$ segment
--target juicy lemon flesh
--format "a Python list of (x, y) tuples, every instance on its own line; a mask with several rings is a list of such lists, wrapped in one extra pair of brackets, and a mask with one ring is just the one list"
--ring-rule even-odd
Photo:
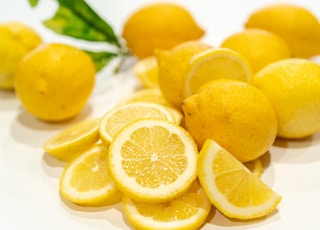
[(123, 158), (123, 167), (128, 176), (134, 178), (137, 182), (139, 184), (145, 187), (155, 188), (159, 187), (163, 184), (168, 184), (172, 183), (186, 170), (187, 164), (187, 160), (185, 154), (185, 146), (178, 136), (161, 127), (157, 126), (149, 128), (143, 128), (136, 131), (131, 135), (130, 139), (123, 146), (121, 154)]
[(239, 161), (214, 141), (209, 139), (208, 138), (200, 152), (198, 160), (198, 176), (201, 184), (211, 203), (227, 217), (241, 219), (252, 219), (261, 217), (267, 215), (276, 209), (281, 200), (281, 196), (275, 192), (258, 177), (252, 173)]

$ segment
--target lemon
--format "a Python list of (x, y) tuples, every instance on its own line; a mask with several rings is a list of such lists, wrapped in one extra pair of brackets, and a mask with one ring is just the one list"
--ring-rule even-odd
[(301, 138), (309, 136), (320, 130), (320, 67), (317, 63), (304, 59), (294, 58), (276, 62), (265, 67), (254, 76), (253, 83), (256, 87), (268, 97), (272, 104), (277, 117), (279, 126), (277, 136), (285, 138)]
[(48, 153), (58, 159), (64, 161), (69, 161), (75, 157), (81, 154), (82, 152), (90, 147), (99, 140), (99, 127), (100, 119), (89, 119), (76, 124), (61, 131), (44, 142), (43, 149)]
[(160, 89), (165, 98), (175, 107), (181, 111), (181, 104), (184, 98), (183, 85), (183, 75), (187, 68), (190, 60), (196, 54), (212, 47), (199, 41), (192, 41), (190, 42), (186, 42), (178, 45), (171, 50), (170, 51), (158, 50), (155, 51), (155, 55), (157, 59), (159, 67), (159, 71), (158, 76)]
[(125, 196), (123, 199), (123, 208), (125, 215), (133, 226), (137, 229), (143, 230), (144, 229), (174, 230), (183, 229), (198, 229), (204, 224), (211, 209), (211, 204), (199, 184), (196, 180), (188, 191), (181, 196), (168, 202), (156, 204), (152, 204), (137, 202)]
[(200, 39), (204, 35), (204, 31), (195, 21), (193, 17), (188, 10), (179, 5), (171, 3), (151, 3), (138, 9), (129, 16), (124, 24), (122, 35), (131, 51), (136, 56), (141, 59), (153, 55), (154, 49), (170, 49), (183, 42)]
[(63, 197), (70, 201), (79, 205), (88, 206), (99, 206), (116, 203), (121, 201), (122, 193), (117, 188), (112, 178), (109, 174), (107, 166), (108, 158), (108, 149), (101, 144), (97, 144), (88, 149), (83, 153), (68, 163), (63, 172), (60, 179), (60, 192)]
[(20, 61), (26, 55), (32, 50), (42, 43), (42, 39), (38, 33), (34, 29), (23, 23), (19, 22), (6, 22), (0, 24), (0, 55), (1, 59), (0, 66), (0, 88), (8, 90), (14, 90), (14, 74)]
[(100, 137), (105, 144), (108, 145), (119, 131), (122, 128), (127, 124), (135, 120), (142, 118), (156, 118), (172, 122), (176, 121), (174, 116), (168, 108), (159, 104), (143, 102), (139, 102), (135, 103), (131, 103), (116, 107), (110, 110), (103, 115), (100, 122), (99, 129)]
[(159, 88), (158, 77), (158, 66), (156, 58), (153, 56), (152, 56), (139, 60), (138, 61), (138, 62), (134, 64), (133, 69), (134, 72), (137, 77), (140, 81), (143, 87), (146, 88)]
[(245, 28), (258, 28), (266, 30), (278, 35), (284, 39), (288, 44), (293, 53), (294, 57), (308, 58), (320, 54), (320, 26), (319, 21), (316, 16), (312, 14), (309, 10), (297, 5), (289, 4), (275, 4), (266, 6), (256, 10), (249, 16), (245, 24)]
[(276, 209), (281, 200), (281, 196), (274, 191), (257, 176), (252, 173), (240, 162), (231, 154), (214, 141), (209, 139), (205, 143), (199, 154), (197, 165), (198, 165), (198, 175), (201, 185), (212, 204), (223, 214), (228, 217), (240, 219), (252, 219), (265, 216), (267, 215)]
[(207, 82), (211, 80), (223, 78), (234, 79), (250, 82), (252, 73), (251, 67), (248, 61), (240, 54), (232, 50), (224, 48), (211, 48), (194, 55), (191, 59), (183, 77), (184, 93), (184, 97), (187, 97), (195, 93), (200, 86)]
[(246, 29), (239, 32), (233, 34), (229, 36), (222, 42), (221, 47), (229, 48), (238, 52), (244, 56), (248, 60), (251, 65), (252, 69), (254, 73), (258, 71), (267, 65), (271, 63), (279, 60), (286, 59), (292, 57), (292, 53), (290, 48), (287, 42), (281, 37), (275, 34), (265, 30), (259, 29)]
[(95, 81), (95, 68), (90, 57), (83, 51), (77, 48), (63, 44), (51, 43), (40, 46), (27, 55), (20, 63), (15, 75), (15, 86), (17, 95), (25, 109), (36, 117), (44, 121), (57, 122), (75, 117), (86, 105), (94, 87)]
[(194, 138), (200, 150), (206, 139), (210, 138), (216, 141), (242, 162), (252, 161), (267, 152), (272, 145), (276, 137), (277, 131), (277, 118), (270, 102), (265, 95), (252, 85), (242, 81), (227, 79), (220, 79), (211, 81), (202, 86), (197, 93), (187, 98), (183, 102), (183, 109), (185, 116), (185, 124), (186, 128)]
[(254, 175), (259, 176), (261, 175), (263, 171), (263, 167), (261, 157), (260, 157), (258, 158), (257, 158), (251, 161), (247, 162), (244, 163), (244, 166), (250, 170)]
[(197, 148), (190, 134), (184, 129), (174, 123), (162, 120), (148, 118), (150, 119), (140, 119), (130, 123), (119, 131), (110, 144), (109, 153), (109, 165), (110, 171), (119, 189), (127, 196), (134, 200), (149, 203), (167, 202), (183, 194), (197, 177), (196, 170), (196, 164), (198, 153)]

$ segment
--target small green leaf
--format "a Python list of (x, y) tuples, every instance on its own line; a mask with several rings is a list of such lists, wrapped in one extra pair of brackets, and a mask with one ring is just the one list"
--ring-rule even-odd
[(58, 0), (60, 6), (63, 6), (67, 8), (84, 21), (93, 28), (105, 35), (106, 39), (106, 41), (119, 47), (121, 47), (121, 45), (113, 30), (111, 26), (98, 15), (84, 0)]
[(105, 66), (114, 58), (119, 55), (109, 52), (96, 52), (85, 50), (84, 50), (92, 59), (95, 65), (97, 71), (99, 71)]
[(54, 17), (48, 20), (44, 21), (44, 25), (48, 28), (59, 34), (65, 35), (85, 40), (94, 41), (106, 41), (107, 37), (104, 34), (92, 27), (80, 18), (67, 8), (60, 6), (54, 16)]
[(30, 7), (36, 7), (38, 5), (39, 1), (40, 0), (28, 0), (30, 5), (32, 6)]

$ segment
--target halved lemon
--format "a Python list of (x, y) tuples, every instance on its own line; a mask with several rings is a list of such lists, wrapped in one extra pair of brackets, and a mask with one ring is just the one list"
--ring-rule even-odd
[(169, 121), (174, 123), (176, 120), (173, 114), (164, 106), (153, 103), (138, 102), (136, 103), (131, 103), (116, 107), (112, 109), (105, 113), (101, 119), (99, 128), (100, 138), (107, 146), (121, 128), (123, 128), (127, 124), (135, 120), (142, 118), (156, 118)]
[(139, 119), (129, 124), (119, 131), (110, 144), (109, 155), (109, 166), (111, 174), (116, 182), (119, 189), (129, 197), (135, 200), (150, 203), (164, 202), (172, 200), (187, 190), (196, 177), (196, 163), (198, 155), (197, 147), (190, 134), (185, 130), (179, 126), (171, 122), (157, 119)]
[(133, 70), (135, 74), (145, 88), (159, 88), (158, 77), (158, 64), (156, 58), (153, 56), (151, 56), (140, 60), (134, 65)]
[(133, 226), (137, 229), (143, 230), (146, 229), (172, 230), (185, 229), (197, 229), (203, 225), (210, 212), (212, 205), (201, 188), (197, 180), (196, 180), (188, 190), (188, 191), (181, 196), (171, 201), (157, 204), (151, 204), (135, 201), (125, 196), (124, 197), (122, 202), (125, 215)]
[(96, 206), (116, 203), (121, 201), (122, 193), (117, 188), (108, 170), (108, 150), (103, 144), (96, 144), (82, 154), (71, 161), (69, 163), (65, 168), (60, 179), (60, 191), (62, 196), (73, 203), (86, 206)]
[(214, 141), (209, 139), (207, 139), (199, 154), (198, 163), (198, 177), (203, 189), (211, 202), (221, 213), (228, 217), (240, 219), (251, 219), (261, 217), (267, 215), (276, 209), (281, 200), (281, 196), (274, 191), (257, 176), (252, 173), (239, 161)]
[(252, 70), (250, 65), (246, 58), (237, 52), (227, 48), (211, 48), (194, 55), (191, 60), (183, 76), (183, 81), (184, 83), (183, 88), (184, 92), (184, 96), (187, 97), (195, 93), (200, 86), (209, 81), (224, 78), (239, 80), (247, 82), (250, 82), (252, 75)]
[(90, 120), (85, 120), (72, 126), (65, 129), (53, 136), (46, 141), (45, 141), (43, 145), (43, 149), (48, 153), (58, 159), (64, 161), (69, 161), (80, 154), (91, 146), (99, 140), (99, 131), (98, 133), (100, 119), (88, 119)]

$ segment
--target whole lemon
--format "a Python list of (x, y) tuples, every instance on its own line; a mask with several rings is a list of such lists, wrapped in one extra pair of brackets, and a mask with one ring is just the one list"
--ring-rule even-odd
[(184, 98), (183, 85), (184, 85), (183, 78), (184, 73), (188, 66), (189, 62), (194, 55), (204, 50), (211, 48), (211, 46), (203, 43), (199, 41), (188, 41), (180, 44), (176, 46), (171, 50), (155, 50), (155, 54), (158, 64), (158, 77), (159, 87), (162, 93), (167, 100), (175, 107), (180, 110), (182, 110), (181, 105)]
[(185, 125), (187, 129), (193, 137), (200, 149), (207, 138), (214, 140), (236, 157), (239, 161), (246, 162), (255, 159), (267, 152), (272, 145), (276, 137), (277, 129), (277, 118), (270, 102), (266, 96), (256, 88), (250, 84), (242, 81), (227, 79), (220, 79), (211, 81), (202, 86), (197, 93), (185, 99), (182, 105), (185, 117)]
[(154, 49), (170, 49), (179, 44), (186, 41), (200, 39), (204, 34), (204, 30), (197, 24), (189, 11), (181, 6), (171, 3), (152, 3), (141, 8), (134, 12), (126, 21), (123, 27), (123, 37), (126, 41), (128, 46), (133, 54), (139, 58), (143, 58), (154, 55), (153, 54)]
[(320, 24), (318, 19), (307, 9), (300, 6), (289, 4), (274, 4), (259, 9), (255, 11), (250, 15), (245, 24), (245, 28), (258, 28), (267, 30), (282, 37), (289, 45), (293, 53), (294, 57), (308, 58), (320, 54)]
[(254, 73), (261, 69), (265, 66), (271, 63), (279, 60), (286, 59), (292, 57), (292, 53), (289, 46), (285, 40), (281, 37), (268, 31), (259, 29), (246, 29), (239, 32), (233, 34), (228, 37), (222, 42), (221, 47), (229, 48), (238, 52), (248, 59)]
[(8, 90), (14, 90), (14, 77), (13, 77), (19, 63), (24, 56), (32, 50), (42, 43), (42, 39), (35, 30), (21, 22), (6, 22), (0, 24), (0, 55), (1, 59), (0, 66), (0, 88)]
[(26, 56), (20, 63), (15, 75), (15, 85), (16, 93), (22, 104), (25, 109), (38, 118), (47, 121), (62, 121), (76, 116), (83, 108), (87, 103), (93, 89), (95, 81), (95, 67), (90, 57), (84, 51), (72, 46), (63, 44), (51, 43), (41, 45)]
[(278, 136), (285, 138), (302, 138), (311, 135), (320, 130), (320, 65), (312, 61), (304, 59), (294, 58), (280, 61), (270, 64), (257, 73), (253, 78), (253, 84), (268, 97), (272, 104), (278, 119), (279, 126), (278, 129)]

